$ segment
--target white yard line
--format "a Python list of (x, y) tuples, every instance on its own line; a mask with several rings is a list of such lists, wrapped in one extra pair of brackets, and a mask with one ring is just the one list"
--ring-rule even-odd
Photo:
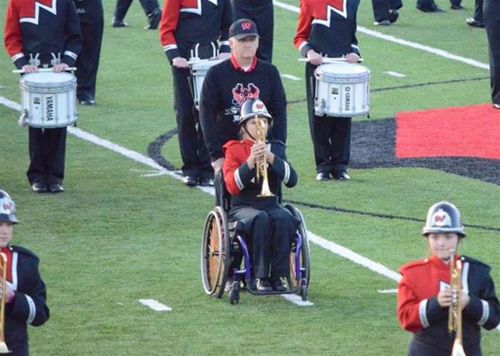
[(390, 76), (391, 76), (399, 78), (403, 78), (407, 76), (406, 75), (398, 72), (390, 71), (386, 71), (382, 73), (389, 75)]
[(300, 81), (301, 79), (301, 78), (288, 74), (281, 74), (281, 77), (292, 80), (296, 81)]
[(164, 304), (163, 304), (156, 300), (152, 299), (139, 299), (138, 302), (143, 305), (146, 306), (155, 311), (161, 312), (166, 311), (172, 311), (172, 308)]
[(385, 289), (381, 290), (377, 290), (378, 293), (383, 294), (397, 294), (397, 289)]
[[(446, 51), (436, 48), (405, 40), (389, 35), (360, 26), (358, 26), (357, 31), (366, 35), (370, 36), (390, 42), (398, 44), (425, 52), (451, 60), (460, 62), (479, 68), (489, 70), (489, 65), (472, 59), (456, 55)], [(287, 4), (280, 1), (274, 0), (273, 2), (275, 6), (298, 14), (300, 9), (296, 6)]]

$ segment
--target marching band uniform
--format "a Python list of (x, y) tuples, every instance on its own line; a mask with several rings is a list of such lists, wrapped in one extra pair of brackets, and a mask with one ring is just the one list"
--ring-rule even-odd
[[(454, 339), (448, 332), (448, 308), (444, 308), (439, 305), (436, 297), (440, 289), (450, 284), (450, 266), (437, 257), (433, 256), (429, 258), (409, 263), (403, 266), (400, 270), (402, 277), (398, 290), (398, 300), (397, 313), (399, 322), (404, 329), (414, 333), (409, 349), (409, 355), (441, 356), (450, 356)], [(462, 255), (463, 274), (462, 283), (464, 291), (470, 295), (471, 300), (469, 304), (463, 311), (463, 346), (467, 356), (481, 355), (480, 338), (480, 326), (488, 330), (494, 329), (500, 323), (500, 305), (495, 293), (494, 283), (490, 275), (490, 267), (477, 260)]]
[(96, 80), (99, 63), (104, 25), (104, 20), (102, 0), (74, 0), (79, 17), (82, 35), (82, 48), (76, 64), (77, 70), (75, 74), (77, 78), (77, 97), (80, 103), (86, 105), (95, 105)]
[[(81, 36), (79, 20), (73, 0), (47, 0), (42, 8), (40, 2), (33, 0), (10, 0), (7, 11), (4, 38), (5, 47), (15, 66), (19, 69), (28, 64), (30, 58), (37, 58), (42, 66), (52, 66), (53, 54), (70, 67), (74, 65), (81, 47)], [(29, 127), (29, 152), (31, 162), (27, 174), (30, 183), (35, 191), (43, 192), (49, 190), (53, 192), (59, 192), (63, 190), (61, 185), (64, 177), (65, 145), (66, 139), (66, 128), (40, 129)]]
[(8, 246), (0, 250), (7, 255), (7, 280), (15, 292), (15, 296), (13, 300), (5, 305), (5, 338), (7, 346), (14, 356), (28, 355), (28, 338), (27, 325), (40, 326), (44, 324), (49, 318), (49, 309), (46, 303), (46, 292), (45, 285), (38, 271), (39, 260), (37, 256), (32, 252), (24, 248), (16, 246)]
[[(294, 39), (294, 44), (303, 57), (307, 57), (307, 52), (312, 49), (323, 56), (332, 57), (340, 57), (352, 53), (360, 54), (355, 33), (357, 25), (356, 20), (359, 0), (344, 0), (340, 1), (324, 0), (319, 1), (313, 0), (301, 0), (297, 29)], [(351, 118), (332, 117), (320, 117), (315, 115), (314, 110), (315, 76), (314, 71), (318, 67), (306, 62), (306, 93), (307, 97), (309, 121), (314, 150), (318, 180), (324, 180), (329, 179), (331, 173), (337, 179), (349, 179), (346, 172), (350, 156)]]
[(272, 62), (273, 43), (274, 23), (274, 9), (272, 0), (231, 0), (234, 14), (233, 21), (243, 18), (250, 19), (255, 22), (259, 30), (260, 38), (259, 47), (257, 51), (257, 57), (270, 63)]
[[(161, 16), (161, 10), (157, 0), (139, 0), (144, 12), (148, 18), (148, 24), (145, 29), (155, 30), (158, 26), (159, 21)], [(115, 27), (126, 27), (127, 25), (124, 21), (124, 19), (133, 1), (134, 0), (117, 0), (114, 15), (112, 26)]]
[(491, 95), (493, 104), (496, 109), (500, 109), (500, 0), (484, 0), (484, 22), (488, 38), (489, 46), (490, 75), (491, 79)]
[[(187, 60), (196, 55), (202, 59), (212, 57), (216, 52), (218, 45), (217, 41), (220, 40), (220, 53), (230, 52), (227, 40), (229, 27), (231, 23), (231, 10), (229, 0), (220, 0), (216, 3), (209, 0), (202, 0), (197, 3), (189, 0), (166, 0), (160, 25), (160, 40), (166, 55), (171, 64), (175, 58), (181, 57)], [(179, 68), (171, 65), (174, 86), (174, 104), (176, 115), (181, 156), (183, 161), (182, 172), (187, 179), (200, 180), (201, 185), (209, 185), (213, 177), (213, 173), (199, 124), (198, 113), (195, 113), (192, 93), (190, 89), (190, 68)], [(195, 47), (199, 52), (194, 53)], [(186, 179), (185, 183), (191, 185)]]
[[(261, 191), (262, 183), (256, 183), (256, 168), (251, 169), (246, 162), (250, 154), (254, 141), (246, 139), (241, 141), (231, 140), (224, 145), (225, 159), (223, 169), (226, 187), (231, 196), (231, 208), (229, 214), (230, 220), (238, 222), (236, 229), (243, 232), (248, 236), (252, 236), (252, 249), (254, 277), (260, 279), (265, 279), (269, 277), (269, 267), (272, 266), (272, 274), (276, 277), (289, 276), (289, 263), (290, 243), (300, 221), (293, 217), (289, 211), (279, 205), (278, 200), (278, 195), (269, 197), (258, 197)], [(275, 193), (280, 191), (282, 181), (288, 188), (297, 185), (298, 176), (292, 166), (286, 161), (285, 146), (281, 141), (271, 141), (270, 150), (275, 156), (274, 163), (268, 166), (268, 181), (271, 192)]]
[(233, 55), (231, 58), (209, 69), (202, 87), (200, 106), (200, 119), (208, 152), (212, 161), (224, 157), (222, 145), (232, 139), (237, 139), (240, 110), (240, 105), (249, 99), (260, 99), (265, 105), (273, 118), (273, 125), (268, 136), (270, 139), (279, 140), (285, 144), (287, 133), (286, 96), (279, 72), (275, 66), (259, 59), (255, 58), (251, 67), (246, 70), (241, 67)]

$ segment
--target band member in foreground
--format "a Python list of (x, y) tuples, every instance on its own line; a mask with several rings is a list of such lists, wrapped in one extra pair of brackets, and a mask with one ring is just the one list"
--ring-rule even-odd
[(216, 4), (209, 0), (202, 0), (198, 2), (199, 8), (192, 8), (193, 3), (186, 0), (166, 0), (160, 26), (160, 41), (171, 65), (174, 89), (174, 106), (176, 114), (180, 152), (183, 163), (182, 170), (184, 177), (184, 183), (189, 186), (194, 186), (198, 184), (205, 186), (213, 185), (213, 171), (207, 151), (199, 121), (198, 112), (194, 109), (193, 98), (190, 88), (190, 72), (188, 60), (192, 57), (204, 59), (216, 56), (220, 41), (220, 58), (229, 58), (228, 32), (231, 21), (231, 10), (229, 0), (219, 0)]
[(200, 119), (207, 148), (216, 174), (221, 170), (224, 160), (224, 156), (222, 147), (227, 141), (238, 138), (240, 110), (241, 105), (248, 99), (259, 99), (264, 103), (273, 119), (273, 126), (269, 134), (269, 138), (286, 142), (287, 132), (286, 98), (284, 88), (278, 71), (275, 66), (256, 57), (259, 40), (256, 24), (248, 19), (239, 19), (232, 24), (229, 31), (229, 43), (232, 51), (230, 60), (221, 63), (210, 68), (203, 83), (200, 104)]
[[(49, 309), (46, 304), (46, 290), (38, 269), (39, 261), (38, 257), (30, 251), (22, 247), (9, 245), (13, 235), (14, 226), (17, 222), (15, 203), (5, 191), (0, 190), (0, 241), (1, 257), (6, 267), (6, 281), (1, 280), (0, 287), (0, 295), (5, 295), (5, 300), (1, 301), (5, 304), (5, 341), (8, 349), (12, 352), (11, 355), (22, 356), (29, 354), (27, 325), (42, 326), (49, 318)], [(3, 279), (3, 270), (0, 278)], [(2, 289), (5, 284), (5, 291)]]
[(250, 99), (243, 104), (239, 121), (239, 140), (231, 140), (224, 145), (225, 157), (223, 168), (227, 190), (232, 195), (229, 216), (232, 221), (238, 221), (237, 229), (241, 229), (246, 236), (251, 236), (252, 242), (252, 257), (257, 290), (263, 292), (269, 292), (273, 290), (282, 292), (286, 290), (283, 280), (289, 275), (289, 265), (290, 243), (300, 222), (286, 209), (279, 205), (278, 196), (282, 181), (288, 188), (296, 185), (298, 179), (294, 168), (286, 161), (285, 146), (281, 141), (271, 141), (269, 150), (265, 139), (268, 129), (272, 123), (272, 118), (262, 101)]
[[(35, 0), (9, 0), (6, 18), (4, 39), (5, 47), (15, 66), (27, 73), (37, 72), (39, 66), (52, 67), (54, 72), (61, 72), (70, 67), (74, 66), (81, 48), (81, 36), (79, 20), (73, 0), (51, 0), (49, 6), (40, 7), (40, 3)], [(63, 186), (65, 159), (66, 137), (66, 127), (61, 128), (43, 129), (29, 127), (29, 150), (30, 164), (27, 174), (28, 179), (34, 192), (43, 193), (48, 192), (55, 193), (64, 192)]]
[[(450, 334), (448, 326), (450, 310), (453, 306), (462, 313), (461, 324), (463, 349), (467, 356), (481, 356), (480, 327), (490, 330), (496, 327), (500, 321), (500, 305), (495, 293), (494, 283), (490, 275), (490, 267), (480, 261), (464, 256), (459, 256), (457, 252), (465, 233), (459, 210), (451, 203), (443, 201), (430, 206), (423, 232), (430, 250), (431, 256), (422, 260), (411, 262), (401, 267), (402, 278), (398, 287), (397, 316), (401, 327), (414, 334), (408, 350), (408, 356), (450, 356), (456, 335)], [(456, 265), (461, 264), (462, 278), (458, 277), (461, 287), (458, 291), (451, 278), (451, 261)]]
[(343, 0), (336, 2), (328, 0), (301, 0), (296, 34), (294, 40), (295, 47), (299, 50), (301, 55), (307, 59), (305, 74), (309, 121), (314, 150), (317, 175), (316, 180), (325, 181), (334, 178), (340, 180), (349, 180), (351, 176), (347, 175), (347, 168), (350, 158), (351, 118), (331, 117), (323, 117), (315, 115), (314, 110), (315, 79), (314, 74), (315, 70), (323, 61), (323, 57), (344, 57), (348, 63), (357, 63), (360, 58), (360, 54), (356, 37), (356, 19), (359, 0)]

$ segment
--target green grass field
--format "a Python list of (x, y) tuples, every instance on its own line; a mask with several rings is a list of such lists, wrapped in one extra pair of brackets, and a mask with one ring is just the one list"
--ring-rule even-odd
[[(396, 288), (396, 282), (313, 244), (311, 250), (313, 265), (309, 298), (314, 305), (302, 308), (279, 297), (254, 297), (243, 293), (239, 306), (231, 306), (226, 296), (220, 300), (205, 296), (202, 288), (199, 267), (199, 251), (204, 218), (213, 205), (213, 198), (198, 189), (190, 189), (168, 175), (146, 176), (155, 170), (109, 150), (68, 135), (64, 195), (38, 195), (31, 192), (25, 176), (28, 163), (27, 130), (17, 127), (18, 113), (0, 105), (0, 187), (11, 193), (17, 204), (19, 220), (13, 242), (34, 250), (41, 259), (41, 271), (47, 286), (51, 319), (41, 328), (30, 328), (30, 346), (33, 355), (234, 355), (239, 354), (282, 355), (299, 354), (324, 355), (404, 355), (411, 335), (399, 328), (395, 315), (396, 294), (382, 294), (377, 291)], [(354, 251), (395, 271), (405, 262), (426, 256), (426, 245), (420, 234), (422, 222), (383, 218), (379, 214), (423, 219), (430, 204), (443, 199), (453, 201), (461, 210), (466, 224), (493, 228), (470, 228), (461, 253), (476, 257), (493, 266), (493, 279), (500, 285), (499, 233), (500, 190), (498, 185), (426, 168), (397, 168), (351, 169), (352, 182), (316, 183), (306, 111), (304, 81), (283, 80), (289, 102), (289, 127), (288, 156), (300, 175), (299, 186), (285, 192), (285, 199), (336, 208), (329, 210), (300, 206), (310, 231)], [(129, 29), (110, 28), (114, 1), (105, 0), (106, 23), (98, 82), (97, 107), (81, 107), (78, 128), (147, 156), (148, 144), (175, 127), (170, 69), (155, 33), (142, 30), (146, 20), (137, 1), (133, 4), (127, 18)], [(380, 120), (393, 117), (397, 112), (489, 103), (489, 71), (360, 33), (358, 38), (365, 63), (372, 70), (371, 118), (356, 118), (356, 122)], [(413, 1), (406, 3), (397, 25), (385, 28), (374, 27), (370, 1), (361, 2), (357, 25), (487, 64), (487, 45), (484, 31), (469, 28), (463, 20), (473, 13), (473, 0), (463, 0), (466, 10), (426, 15), (415, 10)], [(274, 61), (281, 73), (303, 78), (303, 66), (292, 44), (297, 14), (276, 7)], [(0, 96), (19, 103), (18, 78), (7, 54), (0, 56)], [(483, 355), (499, 355), (500, 332), (483, 332)], [(177, 167), (181, 167), (176, 136), (164, 145), (160, 153)], [(156, 312), (138, 303), (138, 299), (155, 299), (173, 308), (170, 312)], [(405, 73), (404, 79), (386, 75), (385, 71)], [(0, 13), (5, 14), (6, 1), (0, 2)], [(437, 1), (442, 8), (449, 8), (445, 0)], [(408, 86), (397, 90), (377, 90), (399, 86)], [(339, 209), (368, 213), (363, 215)], [(2, 14), (0, 28), (5, 27)]]

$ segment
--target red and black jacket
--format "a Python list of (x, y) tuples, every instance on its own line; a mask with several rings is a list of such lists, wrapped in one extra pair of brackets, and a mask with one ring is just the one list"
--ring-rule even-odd
[(81, 48), (81, 34), (79, 20), (73, 0), (10, 0), (7, 10), (4, 39), (6, 49), (13, 62), (19, 69), (29, 63), (30, 55), (34, 57), (39, 54), (40, 65), (50, 65), (53, 58), (51, 54), (60, 55), (61, 61), (73, 67)]

